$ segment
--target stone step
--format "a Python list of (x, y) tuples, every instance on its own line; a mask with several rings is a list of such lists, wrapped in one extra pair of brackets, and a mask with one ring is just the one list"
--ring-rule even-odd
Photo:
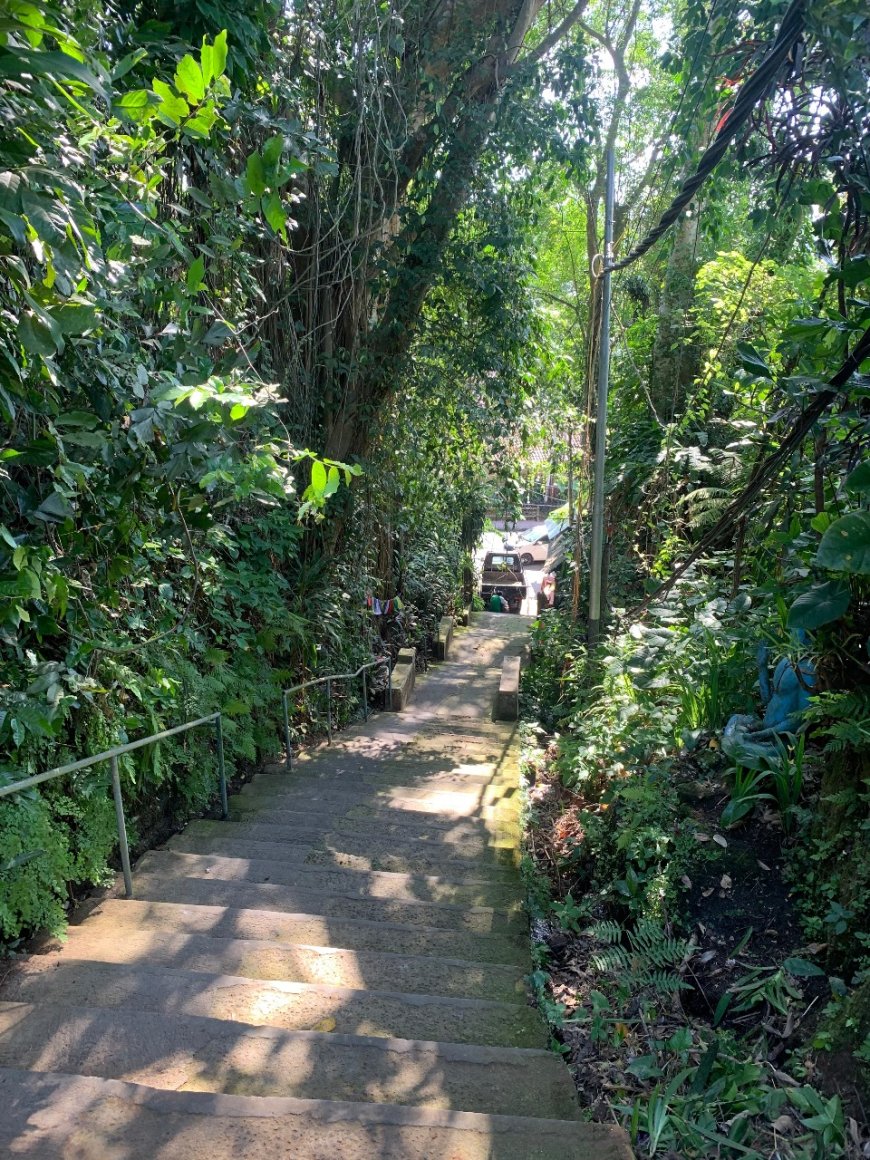
[(246, 1095), (334, 1099), (367, 1103), (403, 1103), (407, 1106), (538, 1115), (566, 1119), (579, 1119), (579, 1110), (569, 1074), (559, 1058), (545, 1050), (490, 1047), (333, 1032), (293, 1031), (229, 1020), (141, 1011), (0, 1004), (0, 1026), (14, 1025), (19, 1054), (12, 1065), (0, 1041), (0, 1058), (5, 1066), (26, 1066), (35, 1071), (75, 1073), (136, 1082), (158, 1088)]
[(20, 1064), (24, 1057), (3, 1054), (22, 1050), (22, 1033), (16, 1028), (14, 1043), (7, 1033), (18, 1023), (16, 1013), (2, 1008), (33, 1005), (36, 1019), (50, 1007), (111, 1009), (204, 1017), (293, 1030), (334, 1030), (340, 1033), (398, 1037), (495, 1046), (545, 1047), (546, 1039), (541, 1016), (518, 996), (511, 1002), (349, 988), (284, 981), (265, 981), (236, 976), (80, 960), (60, 961), (36, 955), (5, 979), (0, 1015), (0, 1065)]
[(220, 939), (239, 939), (282, 943), (287, 946), (310, 945), (421, 956), (448, 957), (499, 964), (518, 964), (528, 969), (528, 934), (493, 934), (420, 927), (374, 921), (338, 919), (306, 914), (287, 914), (271, 910), (180, 902), (146, 901), (109, 898), (100, 902), (87, 918), (86, 929), (114, 934), (121, 940), (137, 929), (159, 930), (178, 934), (197, 934)]
[(527, 993), (521, 967), (440, 957), (303, 945), (290, 945), (276, 941), (208, 937), (204, 934), (168, 933), (164, 930), (132, 929), (119, 938), (117, 932), (89, 923), (69, 929), (66, 943), (59, 953), (59, 960), (88, 960), (121, 964), (150, 964), (210, 974), (227, 974), (262, 980), (301, 982), (353, 989), (367, 988), (401, 992), (502, 1000), (514, 1003)]
[(496, 830), (495, 817), (491, 811), (482, 816), (445, 818), (424, 811), (370, 806), (364, 801), (330, 809), (292, 808), (293, 804), (285, 805), (282, 798), (276, 796), (266, 804), (264, 800), (235, 796), (229, 800), (229, 816), (232, 821), (251, 821), (266, 808), (270, 822), (304, 830), (351, 829), (363, 825), (384, 833), (400, 833), (404, 830), (444, 833), (454, 835), (475, 834), (490, 838)]
[(409, 786), (333, 789), (308, 785), (298, 781), (291, 787), (264, 778), (259, 784), (257, 779), (245, 786), (238, 798), (245, 804), (255, 802), (267, 809), (280, 808), (304, 811), (310, 807), (320, 812), (343, 813), (355, 806), (363, 806), (381, 811), (387, 810), (423, 812), (450, 819), (468, 817), (484, 818), (491, 814), (518, 815), (521, 803), (519, 789), (512, 786), (502, 788), (495, 786), (446, 788)]
[[(188, 839), (211, 838), (217, 843), (232, 839), (273, 842), (286, 845), (285, 862), (341, 865), (366, 870), (440, 875), (456, 882), (473, 881), (516, 882), (516, 852), (513, 847), (489, 848), (477, 839), (477, 849), (468, 854), (463, 849), (440, 843), (434, 844), (421, 837), (410, 841), (369, 837), (336, 831), (319, 836), (318, 840), (299, 843), (299, 831), (261, 821), (239, 822), (216, 820), (201, 820), (191, 823), (184, 832)], [(348, 859), (337, 859), (331, 855), (348, 855)], [(179, 848), (173, 839), (172, 849)], [(328, 850), (330, 857), (322, 856)]]
[(457, 763), (449, 760), (428, 762), (389, 759), (384, 761), (370, 760), (358, 761), (347, 768), (337, 767), (333, 763), (311, 764), (299, 771), (299, 777), (310, 784), (330, 783), (339, 788), (361, 783), (378, 788), (406, 784), (475, 788), (489, 784), (515, 784), (515, 772), (499, 773), (495, 762), (467, 762)]
[(122, 1160), (236, 1160), (262, 1157), (271, 1160), (449, 1160), (632, 1160), (625, 1135), (612, 1125), (508, 1115), (504, 1116), (394, 1105), (160, 1090), (127, 1082), (75, 1075), (28, 1073), (14, 1067), (0, 1071), (0, 1154), (43, 1160)]
[(170, 852), (155, 851), (148, 855), (149, 867), (159, 863), (161, 869), (137, 871), (134, 880), (134, 893), (139, 898), (155, 901), (227, 906), (237, 909), (262, 909), (288, 913), (319, 915), (329, 919), (357, 919), (479, 933), (498, 933), (527, 937), (527, 921), (518, 903), (511, 908), (467, 907), (417, 900), (413, 901), (384, 898), (365, 898), (336, 894), (301, 886), (216, 879), (178, 874), (169, 877), (169, 868), (172, 863)]
[[(332, 868), (297, 862), (293, 850), (278, 842), (262, 842), (246, 840), (222, 841), (220, 836), (190, 837), (183, 834), (172, 839), (168, 851), (158, 851), (175, 855), (180, 866), (187, 862), (181, 855), (200, 857), (208, 870), (208, 876), (216, 879), (281, 882), (338, 894), (350, 894), (361, 897), (433, 901), (455, 905), (509, 907), (516, 902), (516, 886), (486, 880), (453, 882), (438, 876), (384, 871), (361, 871), (342, 867)], [(138, 865), (147, 869), (146, 855)]]

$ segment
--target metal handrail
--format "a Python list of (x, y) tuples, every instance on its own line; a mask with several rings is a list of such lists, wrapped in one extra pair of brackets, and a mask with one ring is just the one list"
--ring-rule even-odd
[(332, 682), (339, 680), (352, 680), (362, 675), (362, 697), (364, 720), (368, 720), (368, 699), (366, 670), (388, 665), (388, 683), (390, 708), (392, 708), (392, 659), (388, 654), (363, 665), (353, 673), (331, 674), (300, 683), (282, 691), (283, 713), (284, 717), (285, 765), (287, 772), (291, 772), (292, 764), (289, 709), (289, 696), (293, 693), (315, 685), (326, 684), (327, 692), (327, 730), (328, 744), (332, 743)]
[(118, 764), (119, 756), (205, 724), (214, 723), (215, 729), (222, 812), (223, 819), (228, 817), (228, 806), (223, 741), (222, 712), (216, 712), (128, 743), (111, 748), (98, 754), (23, 779), (8, 785), (0, 786), (0, 798), (12, 795), (42, 783), (100, 763), (106, 760), (110, 761), (112, 787), (118, 830), (120, 852), (126, 897), (133, 898), (132, 879)]

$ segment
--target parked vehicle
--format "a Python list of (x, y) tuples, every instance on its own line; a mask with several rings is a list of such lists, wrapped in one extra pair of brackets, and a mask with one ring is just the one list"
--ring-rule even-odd
[(520, 537), (512, 547), (520, 555), (521, 563), (525, 566), (535, 563), (544, 563), (547, 559), (553, 543), (567, 526), (567, 520), (548, 520), (544, 523), (537, 525)]
[(484, 560), (481, 583), (481, 596), (486, 606), (495, 591), (499, 593), (507, 600), (510, 612), (519, 613), (527, 594), (527, 584), (519, 554), (515, 552), (487, 552)]

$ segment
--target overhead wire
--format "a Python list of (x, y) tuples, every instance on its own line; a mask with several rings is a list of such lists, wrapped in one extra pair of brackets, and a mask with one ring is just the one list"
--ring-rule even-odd
[[(667, 142), (672, 138), (685, 102), (688, 95), (704, 44), (704, 38), (710, 28), (720, 0), (713, 0), (704, 27), (688, 69), (677, 104), (673, 112), (666, 130), (654, 148), (654, 155), (658, 151), (653, 170), (646, 182), (646, 188), (640, 208), (635, 218), (638, 227), (643, 220), (659, 176), (663, 167)], [(693, 106), (687, 120), (692, 123), (697, 112), (702, 97), (707, 88), (710, 78), (709, 72), (703, 83), (697, 90)], [(667, 180), (666, 193), (670, 190), (675, 178), (675, 169)]]
[(609, 267), (612, 272), (624, 269), (635, 262), (652, 248), (675, 222), (722, 159), (729, 145), (743, 127), (759, 102), (765, 97), (782, 65), (790, 58), (803, 32), (805, 0), (793, 0), (782, 19), (779, 31), (770, 49), (748, 80), (742, 85), (732, 108), (711, 144), (702, 157), (694, 174), (684, 182), (679, 192), (654, 228), (635, 246), (625, 258)]

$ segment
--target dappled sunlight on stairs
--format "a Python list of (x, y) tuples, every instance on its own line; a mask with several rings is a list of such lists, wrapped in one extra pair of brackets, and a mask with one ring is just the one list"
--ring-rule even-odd
[(489, 720), (502, 655), (523, 647), (524, 621), (485, 614), (454, 638), (453, 659), (420, 678), (410, 709), (350, 729), (297, 761), (293, 773), (263, 772), (231, 801), (228, 822), (200, 821), (141, 859), (134, 876), (135, 900), (107, 897), (71, 930), (65, 946), (26, 960), (7, 977), (0, 996), (0, 1154), (37, 1160), (217, 1160), (258, 1156), (279, 1160), (627, 1160), (631, 1151), (616, 1128), (584, 1122), (568, 1070), (546, 1047), (546, 1029), (526, 995), (529, 943), (517, 865), (519, 799), (516, 728)]

